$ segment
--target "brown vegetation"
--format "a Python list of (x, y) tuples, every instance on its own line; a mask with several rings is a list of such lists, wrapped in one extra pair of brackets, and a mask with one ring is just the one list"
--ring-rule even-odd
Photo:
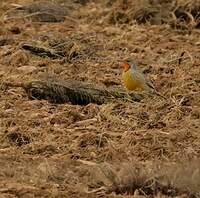
[[(183, 0), (143, 0), (139, 1), (125, 0), (98, 1), (94, 0), (64, 0), (48, 1), (9, 0), (0, 2), (1, 23), (0, 36), (0, 166), (0, 197), (130, 197), (200, 197), (199, 163), (200, 153), (200, 110), (199, 21), (200, 1)], [(121, 62), (127, 58), (136, 59), (147, 78), (151, 79), (155, 87), (166, 99), (153, 95), (145, 95), (141, 93), (131, 93), (126, 96), (121, 80)]]

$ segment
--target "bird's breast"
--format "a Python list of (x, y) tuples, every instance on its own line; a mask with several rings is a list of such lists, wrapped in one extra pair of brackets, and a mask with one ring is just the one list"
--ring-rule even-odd
[(132, 72), (129, 70), (130, 71), (123, 72), (122, 77), (122, 78), (124, 82), (125, 87), (129, 90), (135, 90), (141, 88), (142, 88), (143, 84), (142, 80), (136, 73)]

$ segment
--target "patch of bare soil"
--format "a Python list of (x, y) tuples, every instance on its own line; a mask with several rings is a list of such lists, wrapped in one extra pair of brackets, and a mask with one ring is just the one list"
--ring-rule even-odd
[[(200, 90), (199, 23), (200, 1), (146, 0), (139, 1), (119, 0), (106, 1), (75, 0), (38, 1), (18, 0), (0, 1), (1, 27), (0, 36), (0, 197), (103, 197), (200, 197), (199, 163), (200, 153)], [(121, 76), (122, 71), (121, 64), (125, 58), (134, 58), (147, 78), (151, 79), (156, 88), (166, 99), (153, 95), (144, 95), (141, 100), (136, 100), (127, 95), (119, 94), (116, 90), (124, 91)], [(88, 88), (85, 84), (93, 85), (93, 92), (85, 92)], [(51, 84), (56, 81), (64, 82), (60, 84)], [(46, 82), (37, 84), (37, 88), (33, 82)], [(103, 93), (103, 99), (97, 96)], [(104, 91), (99, 91), (100, 86)], [(109, 100), (105, 100), (109, 95)]]

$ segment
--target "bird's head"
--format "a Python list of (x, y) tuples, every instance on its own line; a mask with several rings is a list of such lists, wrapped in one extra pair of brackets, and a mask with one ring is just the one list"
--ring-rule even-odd
[(124, 69), (125, 72), (129, 70), (130, 69), (136, 70), (137, 69), (137, 65), (135, 61), (131, 59), (126, 59), (123, 63), (122, 65)]

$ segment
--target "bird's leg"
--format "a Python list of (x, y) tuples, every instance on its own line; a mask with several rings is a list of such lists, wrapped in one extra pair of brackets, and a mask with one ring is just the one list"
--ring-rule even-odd
[(133, 103), (137, 101), (135, 101), (133, 100), (130, 94), (131, 93), (127, 91), (126, 94), (127, 95), (126, 100)]

